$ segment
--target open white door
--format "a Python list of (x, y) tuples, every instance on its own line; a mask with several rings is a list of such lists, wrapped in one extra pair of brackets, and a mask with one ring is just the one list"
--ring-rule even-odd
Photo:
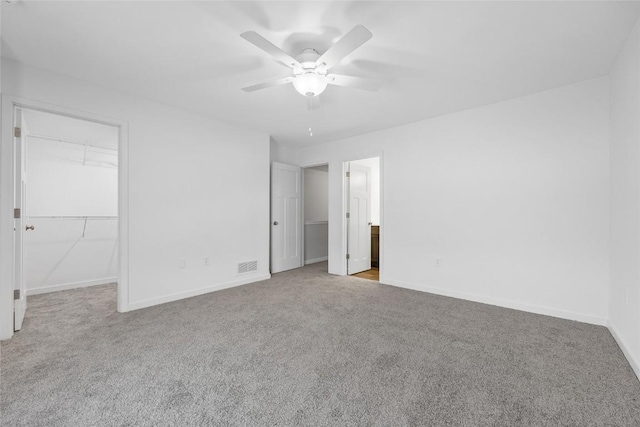
[(23, 126), (22, 111), (20, 108), (14, 108), (14, 157), (15, 161), (14, 166), (15, 175), (14, 226), (14, 255), (15, 259), (14, 272), (14, 331), (21, 330), (25, 314), (27, 303), (26, 296), (25, 261), (24, 251), (25, 247), (25, 233), (27, 229), (26, 218), (26, 192), (27, 188), (26, 179), (26, 151), (25, 146), (26, 134)]
[(273, 162), (271, 173), (271, 272), (275, 273), (301, 267), (302, 263), (301, 236), (302, 231), (300, 190), (301, 182), (301, 168), (295, 166)]
[(371, 168), (351, 162), (349, 165), (348, 182), (349, 193), (348, 214), (348, 274), (350, 275), (371, 269)]

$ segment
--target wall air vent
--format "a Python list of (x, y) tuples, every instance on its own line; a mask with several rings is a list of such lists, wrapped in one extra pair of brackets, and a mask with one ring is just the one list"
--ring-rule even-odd
[(244, 262), (238, 264), (238, 274), (243, 274), (257, 271), (257, 262), (255, 259), (254, 261), (250, 261)]

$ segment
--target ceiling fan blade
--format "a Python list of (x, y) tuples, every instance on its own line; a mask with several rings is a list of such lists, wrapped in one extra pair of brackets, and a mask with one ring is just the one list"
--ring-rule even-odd
[(285, 84), (289, 83), (293, 81), (294, 77), (285, 77), (279, 79), (250, 86), (242, 88), (243, 91), (248, 92), (252, 92), (258, 90), (266, 88)]
[(341, 75), (333, 74), (329, 74), (326, 76), (328, 84), (347, 87), (355, 88), (370, 91), (378, 91), (381, 85), (380, 81), (356, 77)]
[(369, 40), (374, 35), (362, 25), (357, 25), (330, 48), (316, 61), (316, 64), (326, 69), (328, 69), (339, 63), (343, 58)]
[(319, 108), (320, 104), (320, 100), (319, 96), (308, 96), (307, 99), (307, 110), (313, 110)]
[(254, 31), (248, 31), (239, 35), (243, 38), (274, 57), (278, 61), (292, 68), (302, 68), (301, 64), (295, 59), (278, 47)]

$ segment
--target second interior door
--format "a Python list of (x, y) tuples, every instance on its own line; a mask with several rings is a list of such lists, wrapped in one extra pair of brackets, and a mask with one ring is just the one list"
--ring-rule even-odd
[(349, 166), (349, 197), (348, 248), (349, 259), (348, 260), (348, 274), (354, 274), (371, 269), (371, 168), (351, 162)]

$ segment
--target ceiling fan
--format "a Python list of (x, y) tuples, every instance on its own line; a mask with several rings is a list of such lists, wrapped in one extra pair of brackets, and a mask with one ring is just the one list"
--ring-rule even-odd
[(303, 50), (299, 55), (294, 58), (254, 31), (243, 32), (240, 36), (271, 55), (277, 60), (292, 69), (294, 75), (242, 88), (246, 93), (270, 87), (292, 83), (297, 92), (307, 97), (309, 109), (311, 107), (313, 98), (321, 94), (329, 84), (372, 91), (377, 91), (382, 83), (378, 81), (350, 76), (329, 73), (329, 69), (336, 65), (345, 57), (366, 42), (374, 35), (362, 25), (357, 25), (324, 53), (320, 55), (315, 49), (309, 48)]

